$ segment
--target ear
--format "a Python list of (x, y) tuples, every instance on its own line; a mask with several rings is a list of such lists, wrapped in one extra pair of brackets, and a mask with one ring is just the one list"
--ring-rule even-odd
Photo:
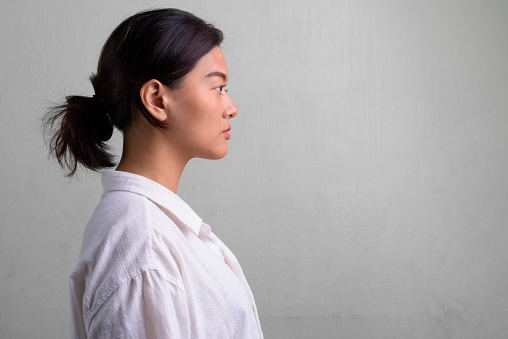
[(152, 79), (143, 84), (140, 90), (140, 97), (143, 104), (148, 112), (157, 120), (162, 122), (167, 120), (168, 116), (167, 106), (168, 102), (167, 94), (168, 88), (159, 81), (155, 79)]

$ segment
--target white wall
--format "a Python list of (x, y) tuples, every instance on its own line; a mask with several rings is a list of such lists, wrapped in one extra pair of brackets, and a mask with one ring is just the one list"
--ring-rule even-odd
[[(0, 258), (0, 338), (65, 338), (70, 332), (67, 279), (78, 257), (83, 229), (101, 194), (100, 176), (82, 171), (76, 179), (67, 180), (53, 160), (48, 160), (38, 123), (45, 105), (73, 93), (93, 94), (87, 78), (94, 71), (101, 46), (112, 29), (126, 16), (149, 7), (172, 6), (188, 10), (217, 24), (227, 35), (223, 48), (230, 70), (229, 92), (241, 112), (233, 121), (229, 155), (222, 161), (193, 160), (182, 178), (179, 193), (238, 255), (256, 297), (266, 338), (506, 338), (508, 331), (508, 152), (508, 1), (384, 1), (368, 0), (290, 1), (45, 1), (3, 1), (0, 7), (0, 72), (2, 119), (0, 126)], [(120, 148), (119, 134), (113, 143)]]

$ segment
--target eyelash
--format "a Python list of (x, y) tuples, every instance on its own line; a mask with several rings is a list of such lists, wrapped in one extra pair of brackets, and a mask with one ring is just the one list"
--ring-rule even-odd
[(223, 88), (226, 93), (229, 91), (226, 89), (225, 90), (225, 85), (221, 86), (219, 86), (214, 89), (217, 90), (222, 96), (223, 94)]

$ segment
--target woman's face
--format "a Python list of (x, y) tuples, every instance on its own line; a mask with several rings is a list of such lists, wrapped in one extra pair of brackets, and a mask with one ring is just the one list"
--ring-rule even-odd
[(229, 132), (230, 128), (229, 119), (235, 117), (238, 111), (226, 92), (225, 88), (228, 78), (228, 74), (224, 56), (219, 48), (215, 47), (207, 54), (201, 58), (193, 70), (185, 76), (179, 88), (171, 90), (173, 99), (171, 119), (169, 123), (172, 142), (177, 143), (184, 156), (190, 158), (198, 157), (209, 159), (220, 159), (226, 155), (228, 148), (227, 141), (230, 137)]

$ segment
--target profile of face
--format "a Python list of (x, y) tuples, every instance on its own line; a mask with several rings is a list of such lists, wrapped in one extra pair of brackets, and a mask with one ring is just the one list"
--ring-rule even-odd
[(219, 47), (215, 47), (200, 59), (196, 65), (183, 79), (178, 88), (172, 89), (166, 87), (170, 100), (166, 106), (169, 129), (167, 135), (171, 142), (182, 152), (182, 157), (191, 158), (219, 159), (225, 156), (228, 150), (227, 141), (230, 137), (229, 131), (230, 127), (229, 120), (237, 115), (238, 111), (225, 89), (228, 79), (228, 72), (223, 54)]

